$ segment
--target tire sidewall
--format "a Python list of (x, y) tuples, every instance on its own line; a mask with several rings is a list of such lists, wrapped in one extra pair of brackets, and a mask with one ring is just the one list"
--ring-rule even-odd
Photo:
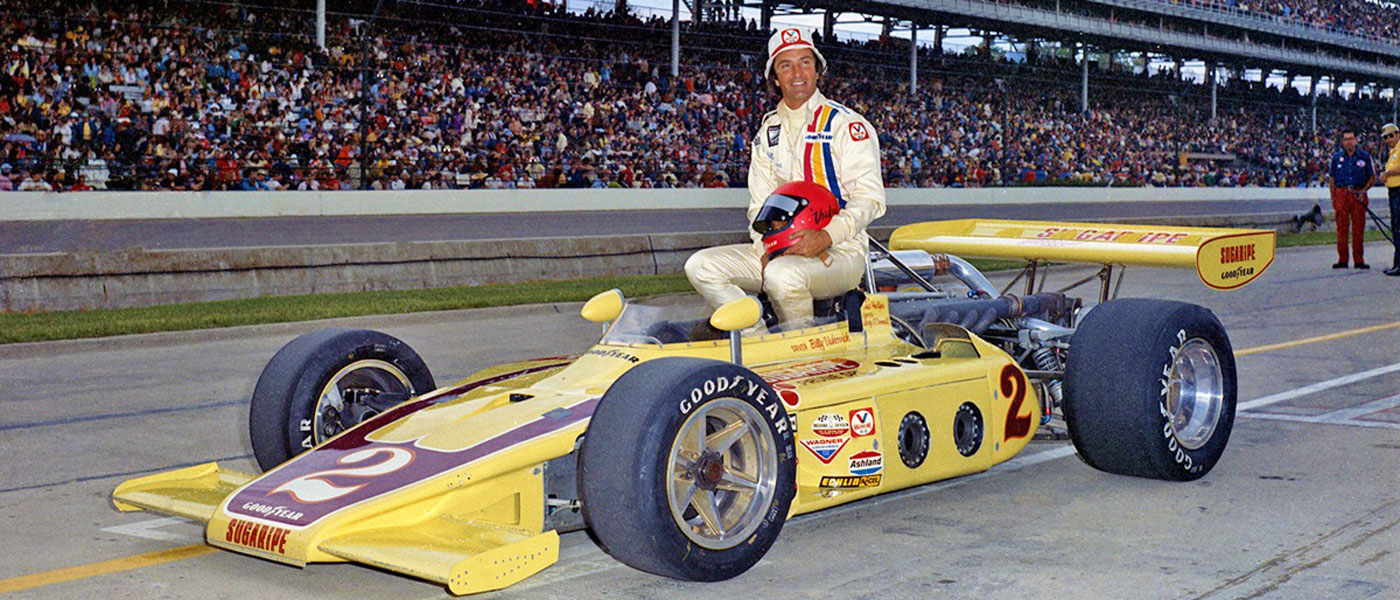
[[(1087, 313), (1071, 341), (1065, 376), (1064, 414), (1071, 437), (1081, 459), (1091, 467), (1111, 473), (1176, 481), (1193, 480), (1209, 472), (1223, 453), (1232, 429), (1237, 399), (1236, 369), (1231, 345), (1221, 323), (1207, 308), (1182, 302), (1150, 299), (1121, 299), (1100, 304)], [(1174, 359), (1186, 342), (1198, 338), (1211, 345), (1220, 364), (1223, 394), (1221, 412), (1211, 439), (1193, 451), (1179, 446), (1169, 425), (1165, 392)]]
[[(1225, 449), (1232, 429), (1237, 399), (1236, 394), (1237, 385), (1233, 353), (1228, 339), (1214, 317), (1203, 310), (1181, 311), (1190, 318), (1183, 319), (1178, 327), (1164, 327), (1148, 351), (1156, 353), (1160, 366), (1155, 387), (1156, 397), (1153, 402), (1155, 431), (1146, 432), (1154, 438), (1147, 446), (1150, 450), (1149, 458), (1163, 474), (1173, 479), (1188, 480), (1199, 478), (1212, 469)], [(1189, 450), (1178, 443), (1170, 425), (1167, 389), (1171, 369), (1177, 353), (1192, 339), (1201, 339), (1210, 345), (1220, 365), (1222, 380), (1222, 404), (1216, 426), (1209, 439), (1199, 448)]]
[(430, 392), (435, 386), (431, 373), (418, 354), (404, 342), (381, 332), (350, 329), (326, 329), (303, 334), (282, 348), (268, 363), (258, 381), (250, 408), (250, 437), (253, 443), (255, 457), (265, 471), (309, 449), (304, 441), (314, 436), (315, 413), (321, 391), (341, 369), (357, 361), (374, 359), (385, 362), (400, 370), (409, 380), (414, 395)]
[[(637, 569), (684, 580), (709, 581), (729, 579), (747, 570), (767, 552), (782, 529), (795, 492), (796, 449), (790, 418), (775, 391), (762, 378), (742, 367), (717, 361), (678, 358), (649, 361), (628, 372), (610, 388), (593, 419), (581, 453), (580, 485), (586, 518), (604, 550)], [(671, 513), (667, 476), (671, 450), (685, 420), (706, 404), (722, 398), (735, 398), (757, 409), (773, 438), (778, 462), (774, 495), (757, 530), (734, 547), (718, 550), (708, 549), (691, 542)], [(604, 452), (601, 445), (634, 444), (636, 463), (620, 465), (622, 470), (631, 470), (617, 494), (606, 494), (600, 462), (618, 454)], [(635, 435), (614, 436), (607, 430), (621, 426), (625, 420), (640, 428)], [(655, 377), (669, 373), (679, 375), (666, 382)]]

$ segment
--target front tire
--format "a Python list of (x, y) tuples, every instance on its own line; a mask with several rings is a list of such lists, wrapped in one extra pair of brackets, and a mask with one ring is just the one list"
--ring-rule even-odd
[(1142, 299), (1106, 301), (1089, 312), (1071, 340), (1065, 373), (1064, 414), (1070, 435), (1082, 459), (1090, 466), (1111, 473), (1175, 481), (1195, 480), (1210, 472), (1223, 453), (1231, 433), (1237, 400), (1236, 368), (1231, 344), (1219, 320), (1207, 308), (1182, 302)]
[(376, 331), (352, 329), (323, 329), (301, 335), (281, 348), (265, 367), (254, 390), (250, 411), (250, 435), (255, 457), (260, 467), (266, 471), (412, 396), (433, 390), (436, 386), (428, 367), (413, 349), (397, 338)]
[(768, 551), (780, 532), (795, 492), (795, 446), (788, 416), (776, 393), (757, 374), (734, 364), (695, 358), (664, 358), (640, 364), (623, 375), (606, 392), (590, 423), (581, 452), (578, 481), (585, 520), (603, 549), (618, 560), (637, 569), (680, 580), (714, 581), (732, 578), (749, 569)]

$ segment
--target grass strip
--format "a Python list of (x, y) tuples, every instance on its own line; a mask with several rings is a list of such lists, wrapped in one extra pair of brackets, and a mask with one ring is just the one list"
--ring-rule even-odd
[[(381, 314), (394, 314), (528, 304), (583, 301), (606, 289), (619, 288), (630, 298), (692, 291), (684, 275), (647, 275), (464, 286), (446, 288), (280, 296), (131, 308), (15, 314), (0, 314), (0, 344), (103, 337), (142, 333), (191, 330)], [(1278, 235), (1278, 247), (1334, 244), (1335, 236), (1330, 231)], [(1025, 261), (1012, 260), (968, 259), (974, 266), (985, 272), (1021, 268)], [(1368, 242), (1384, 239), (1378, 231), (1367, 231)]]
[[(1277, 238), (1277, 247), (1287, 247), (1329, 245), (1336, 244), (1336, 233), (1327, 231), (1314, 231), (1314, 232), (1279, 234)], [(1365, 230), (1365, 241), (1382, 241), (1386, 239), (1380, 230)]]

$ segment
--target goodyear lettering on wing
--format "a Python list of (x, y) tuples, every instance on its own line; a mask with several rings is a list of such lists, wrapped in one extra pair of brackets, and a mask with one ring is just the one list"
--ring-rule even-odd
[(873, 475), (880, 472), (883, 466), (883, 457), (881, 452), (870, 450), (857, 453), (849, 458), (849, 471), (854, 475), (860, 476)]
[(823, 437), (841, 437), (846, 435), (850, 432), (851, 427), (846, 417), (838, 413), (824, 413), (819, 415), (813, 420), (812, 427), (812, 431), (817, 435)]
[(278, 527), (236, 519), (231, 519), (226, 527), (225, 541), (267, 552), (275, 552), (279, 554), (285, 554), (285, 544), (290, 531)]

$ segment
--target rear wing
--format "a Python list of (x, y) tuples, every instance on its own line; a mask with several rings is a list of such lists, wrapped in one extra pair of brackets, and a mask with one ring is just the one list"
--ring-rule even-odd
[(890, 237), (890, 249), (919, 249), (927, 252), (990, 258), (1023, 259), (1033, 263), (1049, 261), (1194, 269), (1204, 284), (1219, 291), (1241, 287), (1259, 277), (1273, 261), (1277, 233), (1271, 230), (1263, 230), (1030, 221), (964, 219), (911, 224), (897, 228)]

